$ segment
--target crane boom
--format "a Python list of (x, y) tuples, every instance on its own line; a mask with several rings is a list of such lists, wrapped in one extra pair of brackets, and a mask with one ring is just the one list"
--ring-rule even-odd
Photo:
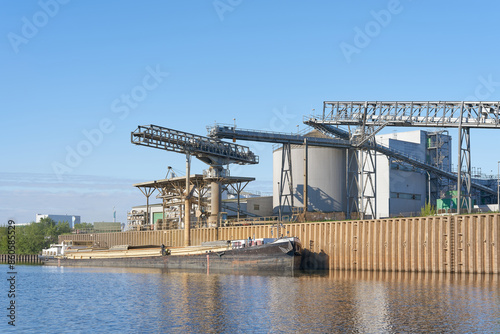
[(154, 125), (147, 125), (139, 127), (131, 133), (131, 141), (133, 144), (162, 149), (179, 153), (187, 153), (195, 156), (202, 161), (210, 165), (222, 165), (230, 163), (245, 164), (257, 164), (259, 160), (257, 155), (250, 151), (249, 147), (226, 142), (211, 138), (202, 136)]

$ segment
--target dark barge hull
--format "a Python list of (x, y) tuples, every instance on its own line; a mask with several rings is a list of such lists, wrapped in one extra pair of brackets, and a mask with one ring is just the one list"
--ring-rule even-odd
[(222, 271), (262, 271), (293, 272), (299, 270), (301, 263), (300, 246), (294, 242), (289, 243), (274, 243), (244, 248), (226, 250), (222, 252), (208, 252), (203, 254), (189, 255), (174, 255), (138, 257), (99, 258), (91, 259), (72, 259), (64, 258), (46, 259), (44, 265), (61, 266), (98, 267), (125, 267), (148, 268), (176, 269)]

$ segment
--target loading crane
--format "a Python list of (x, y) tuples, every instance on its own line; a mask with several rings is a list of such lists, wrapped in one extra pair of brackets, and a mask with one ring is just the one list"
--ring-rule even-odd
[(222, 168), (222, 166), (232, 163), (243, 164), (258, 164), (258, 157), (245, 146), (225, 142), (215, 139), (155, 125), (146, 125), (144, 126), (139, 126), (136, 130), (131, 133), (131, 141), (133, 144), (156, 148), (179, 153), (189, 153), (212, 167)]
[[(217, 139), (201, 136), (156, 125), (143, 125), (138, 127), (135, 131), (131, 132), (131, 141), (133, 144), (180, 153), (186, 154), (186, 184), (184, 192), (185, 209), (184, 212), (184, 220), (185, 238), (184, 243), (187, 247), (190, 243), (190, 202), (194, 189), (190, 184), (190, 157), (194, 156), (210, 166), (209, 170), (206, 174), (206, 179), (210, 180), (211, 198), (211, 210), (209, 218), (209, 222), (213, 223), (217, 222), (221, 206), (220, 202), (221, 190), (220, 188), (221, 180), (229, 176), (223, 166), (233, 163), (240, 164), (257, 164), (260, 159), (248, 147), (232, 143), (228, 143)], [(249, 183), (249, 178), (245, 178), (245, 182)]]

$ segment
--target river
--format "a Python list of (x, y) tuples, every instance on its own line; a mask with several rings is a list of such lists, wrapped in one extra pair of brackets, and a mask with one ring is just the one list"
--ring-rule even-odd
[[(0, 332), (33, 333), (286, 333), (294, 332), (307, 333), (419, 333), (438, 332), (469, 333), (473, 332), (490, 333), (500, 332), (500, 293), (498, 275), (466, 275), (335, 271), (319, 274), (300, 274), (291, 276), (201, 273), (152, 269), (49, 267), (17, 265), (13, 275), (7, 265), (0, 265), (3, 275), (0, 305), (5, 315), (1, 317)], [(11, 301), (15, 301), (14, 320), (15, 327), (9, 324), (9, 309)], [(9, 297), (9, 291), (15, 289), (15, 297)]]

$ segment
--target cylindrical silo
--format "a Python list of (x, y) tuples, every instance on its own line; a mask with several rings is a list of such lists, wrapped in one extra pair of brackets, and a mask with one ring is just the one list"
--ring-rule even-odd
[[(317, 147), (308, 145), (307, 149), (308, 163), (307, 194), (308, 200), (308, 211), (335, 212), (346, 212), (347, 208), (346, 173), (346, 150), (342, 149), (322, 147)], [(304, 185), (304, 159), (305, 151), (304, 146), (292, 146), (291, 149), (293, 193), (294, 194), (293, 203), (295, 207), (303, 207)], [(273, 205), (275, 213), (278, 213), (279, 203), (279, 187), (278, 185), (281, 181), (282, 159), (283, 149), (279, 148), (273, 152)], [(287, 187), (283, 194), (287, 194)]]

